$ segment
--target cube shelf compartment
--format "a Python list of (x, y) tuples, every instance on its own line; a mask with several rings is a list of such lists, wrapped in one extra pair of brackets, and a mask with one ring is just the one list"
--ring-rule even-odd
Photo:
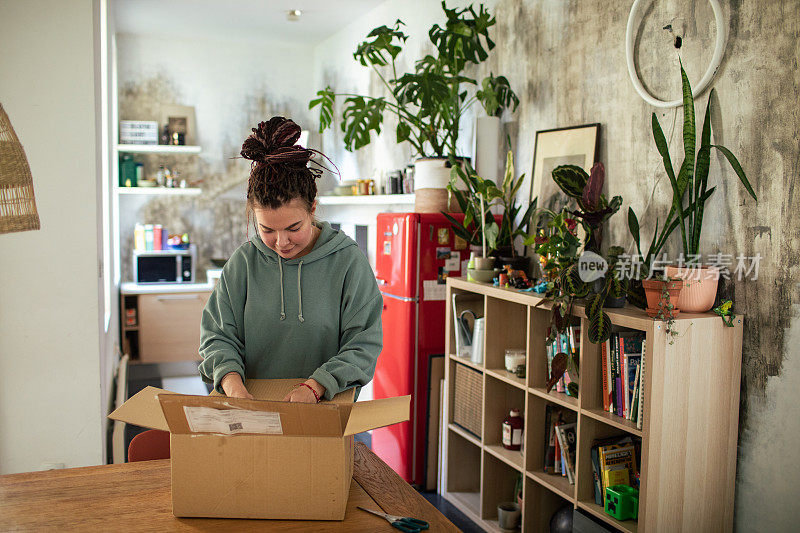
[[(544, 389), (548, 377), (545, 339), (550, 322), (550, 305), (537, 295), (456, 278), (447, 278), (446, 385), (444, 412), (446, 427), (441, 452), (440, 494), (487, 531), (498, 531), (497, 503), (516, 499), (513, 493), (518, 474), (523, 474), (522, 532), (547, 531), (552, 514), (564, 505), (580, 508), (618, 529), (629, 533), (680, 530), (686, 523), (699, 530), (732, 529), (741, 364), (742, 316), (735, 318), (733, 328), (726, 327), (716, 315), (683, 313), (674, 321), (675, 336), (668, 336), (664, 323), (648, 318), (644, 311), (631, 307), (606, 310), (616, 328), (640, 331), (646, 336), (643, 426), (603, 410), (601, 348), (587, 340), (588, 322), (583, 305), (573, 306), (573, 324), (581, 326), (579, 394), (577, 398)], [(590, 451), (594, 439), (628, 435), (641, 439), (639, 520), (617, 521), (595, 503)], [(574, 485), (563, 476), (543, 472), (546, 406), (561, 409), (567, 419), (577, 421), (577, 443)], [(468, 307), (485, 320), (484, 361), (479, 365), (456, 355), (452, 295), (457, 295), (457, 313)], [(474, 372), (480, 383), (480, 435), (468, 432), (454, 422), (455, 376), (458, 364)], [(519, 409), (526, 423), (522, 451), (510, 451), (501, 446), (501, 424), (512, 407)], [(507, 348), (526, 348), (526, 378), (519, 378), (505, 369), (504, 353)]]

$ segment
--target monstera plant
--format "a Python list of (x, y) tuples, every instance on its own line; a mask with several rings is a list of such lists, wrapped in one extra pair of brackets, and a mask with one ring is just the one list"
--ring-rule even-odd
[(486, 60), (495, 45), (489, 35), (489, 30), (496, 22), (482, 4), (476, 9), (471, 5), (463, 9), (448, 9), (443, 1), (442, 6), (446, 19), (444, 26), (434, 24), (427, 33), (435, 52), (416, 61), (413, 72), (398, 75), (396, 61), (408, 37), (402, 30), (404, 23), (398, 19), (393, 26), (381, 26), (372, 30), (352, 55), (361, 65), (371, 67), (388, 93), (386, 97), (337, 92), (329, 87), (317, 92), (318, 97), (310, 102), (309, 109), (320, 106), (320, 134), (333, 124), (336, 97), (345, 97), (341, 126), (346, 150), (353, 151), (369, 144), (373, 133), (380, 134), (386, 113), (394, 115), (397, 121), (395, 136), (398, 143), (409, 142), (415, 156), (455, 157), (461, 118), (474, 102), (480, 101), (487, 111), (496, 114), (510, 107), (516, 108), (519, 101), (505, 77), (489, 75), (474, 96), (469, 96), (468, 86), (477, 86), (477, 81), (464, 73)]

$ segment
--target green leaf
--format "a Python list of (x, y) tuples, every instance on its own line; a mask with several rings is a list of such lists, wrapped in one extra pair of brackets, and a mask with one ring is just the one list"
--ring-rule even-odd
[(637, 216), (631, 207), (629, 207), (628, 216), (628, 222), (629, 230), (636, 244), (638, 252), (640, 256), (642, 255), (641, 251), (640, 242), (640, 228)]
[(492, 73), (481, 81), (482, 88), (476, 92), (476, 97), (481, 103), (488, 116), (500, 117), (505, 109), (511, 108), (514, 112), (518, 106), (519, 102), (518, 98), (511, 88), (507, 79), (503, 76), (494, 77)]
[(499, 233), (499, 228), (497, 224), (492, 220), (487, 220), (484, 229), (484, 234), (486, 238), (487, 246), (490, 251), (496, 249), (497, 238)]
[(583, 191), (588, 181), (589, 177), (585, 170), (578, 166), (574, 165), (561, 165), (552, 170), (552, 178), (562, 191), (568, 196), (575, 199), (581, 199)]
[(757, 201), (757, 197), (752, 187), (747, 178), (745, 173), (738, 160), (732, 152), (724, 146), (718, 145), (711, 145), (715, 148), (722, 152), (735, 172), (747, 191), (753, 199)]
[(695, 171), (695, 184), (692, 197), (695, 206), (693, 210), (693, 224), (691, 234), (691, 246), (690, 253), (696, 254), (699, 248), (699, 242), (702, 228), (703, 208), (702, 203), (696, 200), (702, 197), (707, 189), (707, 183), (710, 165), (710, 133), (711, 123), (710, 114), (711, 104), (713, 97), (714, 91), (712, 88), (708, 101), (705, 113), (703, 126), (701, 134), (701, 145), (698, 153)]
[(366, 37), (374, 37), (372, 41), (367, 40), (359, 44), (353, 55), (356, 60), (360, 62), (363, 66), (386, 66), (390, 60), (394, 60), (401, 50), (401, 46), (394, 44), (395, 40), (403, 44), (408, 37), (400, 30), (400, 26), (405, 24), (398, 18), (393, 29), (384, 25), (374, 29)]
[(409, 125), (404, 122), (399, 122), (396, 129), (396, 139), (398, 143), (402, 142), (409, 139), (411, 134), (411, 129)]
[(587, 310), (587, 316), (589, 320), (588, 337), (591, 343), (599, 344), (609, 339), (613, 325), (609, 316), (603, 310), (603, 306), (606, 296), (604, 292), (601, 292), (589, 299)]
[[(696, 129), (694, 103), (691, 86), (687, 76), (681, 64), (682, 87), (684, 120), (683, 127), (684, 160), (679, 175), (678, 184), (681, 189), (681, 202), (688, 183), (694, 176)], [(681, 180), (681, 173), (683, 176)]]
[(319, 119), (320, 123), (319, 132), (320, 134), (332, 124), (333, 118), (335, 95), (329, 86), (324, 89), (317, 92), (319, 98), (311, 100), (309, 103), (309, 109), (311, 109), (318, 105), (320, 106), (320, 112)]
[(654, 137), (658, 151), (662, 157), (666, 172), (673, 190), (673, 200), (672, 211), (679, 213), (679, 223), (681, 230), (684, 253), (688, 253), (688, 246), (684, 221), (684, 214), (682, 204), (682, 192), (678, 186), (672, 165), (666, 140), (655, 113), (652, 113), (652, 126)]
[(373, 130), (378, 135), (381, 130), (385, 102), (382, 98), (368, 99), (361, 96), (346, 98), (341, 129), (345, 134), (344, 138), (345, 148), (350, 151), (356, 150), (370, 143), (370, 134)]

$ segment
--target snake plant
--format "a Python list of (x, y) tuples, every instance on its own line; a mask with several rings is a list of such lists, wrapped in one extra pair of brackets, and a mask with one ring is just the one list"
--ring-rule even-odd
[(711, 104), (713, 100), (714, 88), (711, 92), (706, 109), (700, 140), (700, 146), (696, 154), (696, 128), (694, 102), (691, 85), (681, 63), (682, 91), (684, 112), (683, 129), (684, 159), (676, 176), (672, 163), (667, 142), (655, 113), (652, 114), (652, 129), (655, 143), (661, 157), (673, 192), (670, 210), (659, 232), (659, 220), (656, 219), (655, 230), (646, 255), (641, 252), (639, 219), (631, 207), (628, 212), (628, 224), (639, 254), (643, 258), (644, 274), (649, 274), (651, 263), (660, 253), (671, 233), (679, 227), (683, 252), (685, 257), (697, 256), (699, 252), (705, 203), (711, 196), (717, 187), (708, 188), (708, 179), (710, 163), (710, 153), (712, 148), (719, 150), (725, 157), (749, 195), (757, 202), (757, 197), (739, 161), (729, 149), (723, 146), (711, 143)]

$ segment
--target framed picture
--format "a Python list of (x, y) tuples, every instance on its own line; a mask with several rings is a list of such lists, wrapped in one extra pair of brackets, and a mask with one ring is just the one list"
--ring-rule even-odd
[(578, 126), (537, 131), (535, 140), (530, 198), (538, 197), (538, 207), (544, 207), (553, 210), (558, 210), (567, 203), (567, 198), (552, 179), (552, 171), (555, 167), (568, 164), (580, 166), (588, 172), (596, 161), (599, 149), (600, 129), (600, 123)]
[(189, 145), (196, 145), (197, 143), (195, 110), (193, 106), (187, 106), (171, 104), (161, 104), (159, 110), (159, 124), (162, 130), (166, 124), (170, 138), (175, 133), (182, 133), (184, 142), (182, 144)]

